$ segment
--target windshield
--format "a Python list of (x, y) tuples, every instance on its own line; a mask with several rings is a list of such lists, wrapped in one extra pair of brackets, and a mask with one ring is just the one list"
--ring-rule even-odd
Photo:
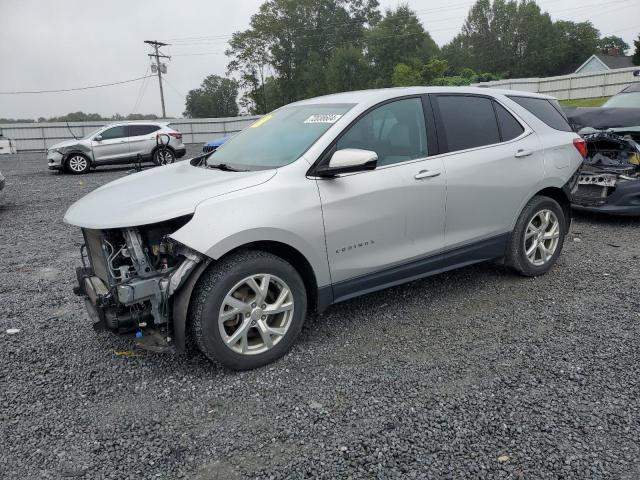
[(605, 107), (635, 108), (640, 108), (640, 92), (631, 92), (627, 93), (620, 93), (608, 99), (602, 106)]
[(292, 163), (308, 150), (321, 136), (355, 104), (318, 104), (283, 107), (261, 118), (227, 142), (207, 159), (207, 165), (225, 165), (238, 170), (254, 170), (276, 168)]

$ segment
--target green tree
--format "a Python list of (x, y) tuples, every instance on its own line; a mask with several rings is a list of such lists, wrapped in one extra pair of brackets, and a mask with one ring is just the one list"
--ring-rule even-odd
[(337, 48), (332, 52), (326, 67), (326, 89), (330, 92), (338, 92), (358, 90), (367, 88), (371, 75), (371, 70), (360, 48), (352, 46)]
[(620, 55), (625, 55), (627, 51), (630, 47), (622, 38), (614, 35), (609, 35), (611, 36), (606, 36), (600, 39), (598, 43), (598, 49), (603, 53), (607, 53), (611, 49), (617, 49)]
[(395, 65), (402, 63), (409, 65), (419, 65), (424, 63), (439, 52), (438, 47), (429, 34), (424, 29), (416, 14), (405, 4), (398, 7), (394, 10), (387, 10), (383, 19), (368, 31), (366, 38), (366, 44), (369, 57), (375, 69), (377, 78), (376, 86), (389, 86), (393, 83), (392, 78)]
[(200, 88), (190, 90), (186, 98), (186, 108), (184, 115), (190, 118), (206, 118), (229, 117), (238, 115), (239, 110), (237, 102), (238, 92), (239, 86), (236, 80), (221, 77), (217, 75), (209, 75), (203, 81)]
[(584, 22), (578, 23), (567, 21), (557, 21), (554, 25), (556, 32), (557, 39), (556, 44), (558, 48), (554, 50), (555, 58), (555, 74), (566, 74), (574, 72), (589, 56), (598, 51), (599, 37), (599, 31), (589, 22)]
[(640, 34), (637, 39), (634, 42), (635, 51), (632, 57), (632, 61), (635, 66), (640, 65)]
[(599, 33), (590, 22), (577, 23), (564, 21), (553, 22), (548, 13), (541, 11), (539, 6), (532, 0), (493, 0), (478, 0), (471, 8), (461, 31), (451, 42), (443, 47), (442, 56), (449, 61), (453, 71), (458, 72), (466, 66), (477, 71), (493, 72), (512, 77), (545, 76), (571, 72), (585, 60), (587, 56), (596, 51)]
[(225, 54), (232, 58), (227, 67), (227, 74), (239, 73), (240, 77), (239, 83), (246, 91), (241, 101), (244, 107), (254, 113), (267, 113), (276, 105), (270, 105), (267, 99), (265, 83), (266, 70), (270, 62), (270, 58), (267, 40), (254, 30), (234, 33)]
[(403, 63), (395, 65), (392, 75), (392, 85), (398, 87), (405, 87), (422, 85), (422, 77), (420, 71), (412, 66)]
[[(274, 73), (273, 77), (277, 85), (276, 89), (282, 96), (282, 104), (310, 96), (328, 92), (326, 73), (333, 51), (341, 47), (354, 47), (362, 49), (365, 29), (379, 21), (378, 0), (267, 0), (260, 7), (259, 11), (251, 17), (249, 30), (235, 34), (228, 52), (231, 58), (230, 69), (239, 73), (250, 86), (250, 90), (256, 90), (254, 77), (258, 76), (257, 65), (265, 64)], [(247, 39), (260, 39), (260, 48), (269, 55), (256, 59), (255, 46)], [(270, 110), (277, 105), (266, 105)], [(262, 97), (268, 97), (267, 93), (263, 92)]]

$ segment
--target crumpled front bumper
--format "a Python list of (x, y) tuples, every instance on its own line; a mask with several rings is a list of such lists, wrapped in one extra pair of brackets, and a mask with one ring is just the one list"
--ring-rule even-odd
[(76, 268), (77, 285), (73, 292), (84, 298), (87, 311), (96, 331), (108, 330), (117, 333), (141, 332), (141, 329), (147, 326), (166, 330), (171, 319), (169, 301), (180, 289), (197, 265), (201, 263), (203, 257), (195, 252), (185, 251), (183, 261), (173, 269), (143, 278), (135, 277), (115, 285), (109, 285), (97, 275), (92, 266), (86, 264)]
[(63, 163), (64, 155), (59, 152), (55, 150), (49, 150), (46, 157), (47, 161), (48, 168), (51, 170), (61, 170), (63, 167)]
[(572, 205), (574, 209), (584, 211), (598, 212), (612, 215), (633, 216), (640, 215), (640, 179), (634, 180), (618, 181), (613, 192), (609, 195), (605, 197), (580, 196), (580, 187), (574, 194), (572, 198)]

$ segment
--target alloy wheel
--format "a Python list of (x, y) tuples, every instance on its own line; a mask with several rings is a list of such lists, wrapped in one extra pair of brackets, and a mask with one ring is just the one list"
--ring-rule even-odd
[(86, 158), (80, 155), (73, 155), (68, 161), (68, 166), (70, 170), (76, 173), (81, 173), (86, 170), (88, 166), (88, 162)]
[(161, 165), (165, 165), (170, 164), (174, 162), (174, 156), (172, 152), (168, 150), (159, 150), (157, 154), (158, 164)]
[(529, 262), (535, 266), (544, 266), (553, 256), (559, 243), (560, 231), (560, 223), (554, 212), (548, 209), (544, 209), (536, 213), (530, 221), (526, 229), (524, 237), (524, 248), (525, 254)]
[(292, 291), (284, 281), (275, 275), (265, 274), (256, 274), (245, 278), (236, 284), (223, 299), (218, 318), (218, 327), (224, 343), (234, 352), (245, 355), (250, 355), (263, 353), (271, 349), (281, 341), (291, 326), (294, 310), (294, 299)]

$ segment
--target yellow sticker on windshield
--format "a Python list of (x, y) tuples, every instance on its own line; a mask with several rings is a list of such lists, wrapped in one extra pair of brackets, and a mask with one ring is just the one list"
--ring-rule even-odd
[(250, 124), (250, 128), (255, 128), (259, 127), (263, 124), (265, 123), (272, 118), (272, 115), (270, 114), (263, 117), (251, 125)]

